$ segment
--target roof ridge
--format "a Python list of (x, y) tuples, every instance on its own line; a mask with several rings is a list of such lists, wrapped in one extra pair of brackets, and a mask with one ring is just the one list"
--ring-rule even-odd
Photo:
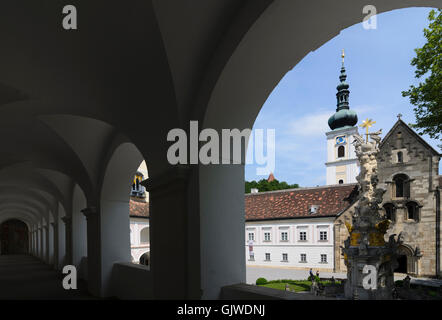
[(409, 130), (410, 133), (416, 137), (418, 141), (420, 141), (423, 145), (425, 147), (435, 154), (440, 156), (441, 154), (437, 151), (424, 139), (401, 119), (398, 119), (394, 125), (391, 128), (382, 140), (379, 146), (380, 147), (382, 147), (391, 135), (395, 128), (399, 126), (401, 124), (403, 124), (407, 130)]
[(301, 191), (318, 189), (337, 188), (348, 186), (355, 186), (358, 184), (356, 183), (349, 183), (345, 184), (340, 184), (328, 185), (313, 187), (294, 188), (288, 189), (276, 190), (270, 191), (266, 191), (255, 193), (248, 193), (244, 195), (248, 196), (253, 196), (265, 194), (280, 193), (297, 191)]

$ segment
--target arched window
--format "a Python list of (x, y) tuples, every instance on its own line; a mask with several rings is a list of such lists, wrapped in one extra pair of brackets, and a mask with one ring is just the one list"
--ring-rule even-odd
[(391, 203), (385, 203), (383, 207), (385, 211), (386, 216), (385, 214), (386, 219), (388, 219), (392, 221), (395, 221), (395, 206)]
[(150, 263), (150, 252), (145, 252), (147, 253), (142, 254), (139, 260), (139, 262), (140, 264), (148, 266)]
[(393, 179), (394, 184), (393, 187), (393, 196), (397, 198), (409, 197), (410, 195), (410, 182), (408, 177), (404, 174), (397, 174)]
[(343, 146), (339, 146), (338, 151), (338, 158), (342, 158), (345, 157), (345, 147)]
[(413, 201), (406, 203), (407, 213), (407, 219), (410, 220), (419, 221), (419, 205), (415, 202), (411, 202)]
[(339, 181), (339, 184), (343, 184), (344, 182), (341, 178)]
[(403, 154), (402, 152), (398, 152), (397, 155), (397, 162), (399, 163), (403, 163)]
[(149, 242), (149, 227), (146, 227), (142, 229), (140, 233), (140, 243), (143, 244), (148, 244)]

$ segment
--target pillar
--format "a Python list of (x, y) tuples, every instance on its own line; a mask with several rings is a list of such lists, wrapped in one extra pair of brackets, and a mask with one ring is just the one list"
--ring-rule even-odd
[(54, 269), (58, 269), (58, 249), (59, 251), (58, 245), (59, 247), (58, 240), (58, 223), (54, 222), (51, 222), (51, 225), (53, 229), (53, 253), (53, 263)]
[[(150, 213), (150, 247), (151, 257), (150, 266), (153, 277), (154, 295), (156, 299), (175, 299), (200, 298), (199, 246), (195, 247), (193, 251), (189, 249), (194, 238), (199, 239), (199, 227), (190, 232), (190, 227), (198, 225), (198, 219), (193, 220), (189, 219), (188, 194), (188, 187), (190, 170), (186, 168), (176, 168), (155, 179), (150, 178), (142, 183), (149, 193)], [(190, 259), (190, 254), (195, 254), (195, 260)], [(173, 235), (172, 239), (169, 235)]]
[(80, 211), (86, 216), (87, 226), (87, 255), (88, 291), (92, 294), (96, 296), (103, 296), (101, 288), (102, 286), (101, 257), (101, 242), (100, 221), (99, 210), (95, 207), (90, 206)]
[(38, 229), (39, 247), (39, 257), (42, 261), (44, 258), (44, 249), (43, 244), (44, 246), (43, 237), (43, 227), (39, 227)]
[(72, 218), (69, 216), (65, 216), (60, 219), (64, 222), (65, 226), (65, 254), (64, 265), (71, 265), (72, 263)]
[(49, 246), (50, 248), (49, 237), (49, 225), (44, 225), (46, 226), (43, 226), (45, 233), (44, 235), (45, 239), (45, 248), (44, 261), (48, 264), (50, 264), (50, 253)]

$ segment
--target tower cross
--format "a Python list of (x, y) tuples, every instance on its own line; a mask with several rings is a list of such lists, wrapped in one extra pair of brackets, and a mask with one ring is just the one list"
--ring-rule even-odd
[(368, 144), (369, 128), (373, 126), (376, 122), (371, 119), (368, 119), (367, 117), (367, 119), (363, 121), (363, 123), (359, 126), (365, 128), (366, 130), (366, 140)]

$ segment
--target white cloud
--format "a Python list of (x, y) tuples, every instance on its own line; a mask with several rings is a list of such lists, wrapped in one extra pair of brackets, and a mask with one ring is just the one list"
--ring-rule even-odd
[(318, 113), (310, 115), (305, 116), (292, 121), (289, 125), (290, 134), (294, 135), (296, 138), (296, 135), (301, 136), (317, 137), (319, 136), (323, 137), (327, 131), (331, 130), (328, 126), (328, 120), (333, 113), (328, 112)]

